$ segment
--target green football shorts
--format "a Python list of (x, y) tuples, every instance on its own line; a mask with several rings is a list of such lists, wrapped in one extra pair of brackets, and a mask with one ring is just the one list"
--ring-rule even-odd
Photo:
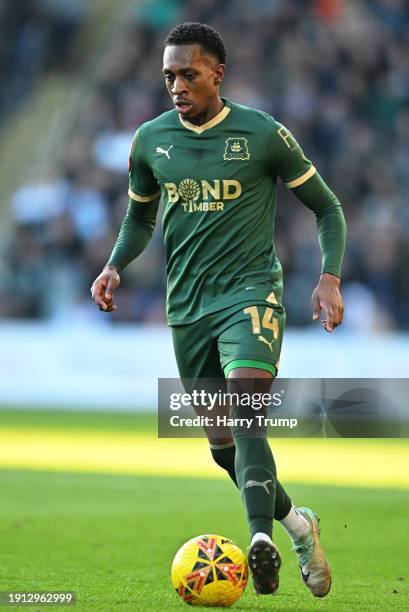
[(272, 305), (267, 302), (244, 302), (205, 316), (194, 323), (172, 327), (173, 344), (181, 379), (194, 379), (207, 378), (214, 379), (227, 378), (230, 371), (239, 367), (251, 367), (266, 370), (276, 376), (279, 361), (286, 316), (284, 308), (280, 305)]

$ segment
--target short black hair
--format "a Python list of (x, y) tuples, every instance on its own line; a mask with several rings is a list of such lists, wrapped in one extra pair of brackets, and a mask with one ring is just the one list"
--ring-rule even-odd
[(227, 55), (225, 46), (222, 38), (218, 31), (209, 25), (195, 22), (185, 22), (174, 27), (165, 40), (165, 46), (172, 45), (183, 45), (196, 44), (200, 45), (203, 51), (213, 55), (218, 59), (219, 63), (225, 64)]

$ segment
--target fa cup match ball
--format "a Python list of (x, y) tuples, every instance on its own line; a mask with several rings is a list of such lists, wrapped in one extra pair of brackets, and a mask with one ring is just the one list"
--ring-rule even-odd
[(240, 548), (229, 539), (221, 536), (208, 534), (195, 537), (188, 541), (178, 550), (172, 563), (171, 574), (172, 583), (178, 594), (187, 604), (201, 606), (219, 606), (228, 607), (240, 598), (246, 587), (248, 579), (248, 567), (246, 557)]

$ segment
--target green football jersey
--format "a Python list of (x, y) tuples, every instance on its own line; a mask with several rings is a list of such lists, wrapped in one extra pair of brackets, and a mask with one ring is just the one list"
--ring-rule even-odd
[(208, 314), (244, 301), (268, 301), (274, 304), (282, 300), (282, 269), (275, 252), (273, 239), (278, 176), (291, 188), (301, 185), (314, 175), (315, 169), (289, 131), (266, 113), (224, 100), (225, 105), (221, 112), (209, 122), (199, 127), (189, 123), (172, 110), (142, 125), (135, 134), (130, 157), (129, 197), (136, 202), (153, 206), (160, 194), (163, 207), (163, 227), (167, 272), (167, 311), (169, 325), (189, 324)]

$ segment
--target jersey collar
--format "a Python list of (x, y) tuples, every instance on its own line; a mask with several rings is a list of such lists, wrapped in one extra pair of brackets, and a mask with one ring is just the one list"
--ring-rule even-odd
[(180, 121), (184, 127), (198, 134), (200, 134), (207, 130), (216, 126), (226, 118), (230, 112), (231, 108), (226, 99), (222, 98), (225, 105), (219, 113), (212, 119), (206, 123), (199, 126), (193, 124), (185, 120), (179, 115)]

